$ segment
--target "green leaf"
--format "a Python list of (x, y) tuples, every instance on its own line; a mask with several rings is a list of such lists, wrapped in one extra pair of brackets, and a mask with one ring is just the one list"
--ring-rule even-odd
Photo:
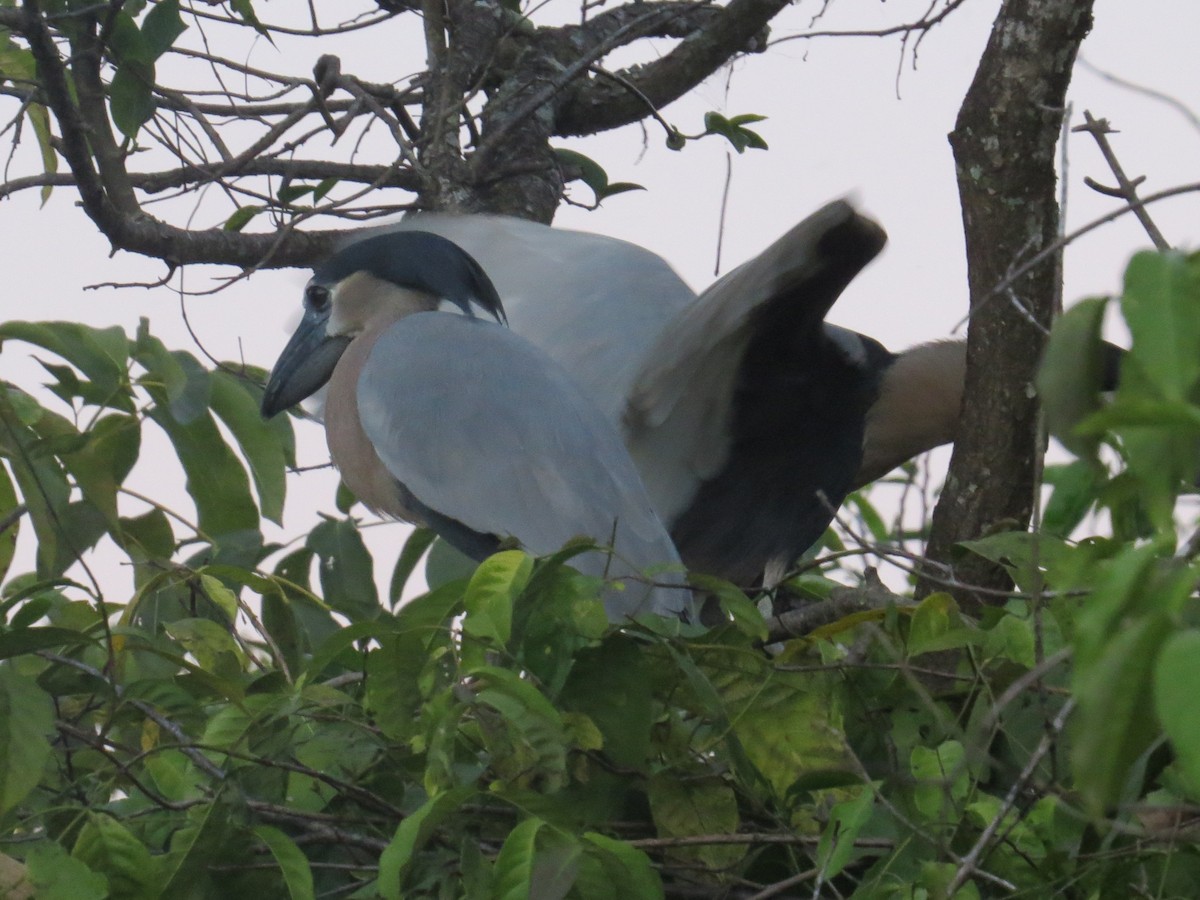
[(211, 381), (190, 355), (158, 353), (161, 343), (145, 334), (139, 334), (138, 359), (151, 377), (143, 382), (154, 401), (147, 414), (168, 435), (187, 477), (187, 490), (196, 506), (201, 532), (215, 539), (239, 532), (258, 533), (259, 512), (252, 496), (246, 471), (238, 457), (226, 442), (212, 415), (206, 410)]
[(494, 873), (494, 900), (527, 900), (533, 896), (533, 883), (537, 836), (545, 823), (537, 818), (529, 818), (517, 825), (506, 838), (496, 861)]
[[(469, 581), (464, 597), (467, 615), (463, 623), (463, 634), (475, 640), (498, 647), (506, 646), (511, 635), (514, 603), (529, 582), (533, 569), (533, 560), (524, 551), (508, 550), (493, 555), (479, 565)], [(481, 648), (476, 648), (474, 655), (481, 661)]]
[(292, 184), (285, 184), (278, 189), (276, 197), (280, 203), (285, 205), (290, 204), (302, 197), (314, 191), (314, 185)]
[(271, 826), (259, 825), (253, 829), (254, 834), (266, 845), (279, 865), (292, 900), (311, 900), (315, 897), (314, 891), (313, 876), (306, 857), (300, 849), (284, 832)]
[(110, 109), (113, 122), (128, 139), (135, 139), (141, 127), (153, 117), (156, 107), (152, 91), (155, 81), (155, 68), (153, 63), (134, 58), (128, 58), (118, 67), (110, 85)]
[[(684, 837), (714, 834), (733, 834), (738, 831), (740, 820), (736, 797), (730, 785), (715, 777), (682, 780), (673, 773), (665, 773), (652, 779), (647, 792), (654, 823), (659, 837)], [(746, 845), (717, 845), (676, 848), (670, 852), (670, 857), (686, 864), (698, 864), (713, 870), (722, 870), (736, 865), (746, 853)]]
[(414, 858), (442, 822), (476, 794), (472, 786), (462, 786), (444, 792), (430, 798), (420, 807), (401, 821), (394, 836), (379, 857), (378, 891), (385, 900), (399, 900), (406, 876)]
[(241, 232), (251, 220), (260, 213), (264, 211), (265, 207), (258, 205), (245, 205), (237, 208), (228, 218), (222, 226), (223, 230), (231, 232)]
[(264, 421), (259, 411), (261, 391), (244, 380), (220, 369), (211, 373), (211, 409), (228, 428), (236, 441), (249, 468), (258, 496), (263, 517), (281, 525), (286, 491), (286, 473), (288, 464), (294, 461), (294, 437), (288, 416), (278, 416), (270, 421)]
[[(832, 776), (842, 782), (848, 767), (836, 680), (819, 674), (782, 671), (761, 654), (748, 648), (716, 648), (700, 653), (697, 658), (714, 688), (718, 691), (733, 732), (748, 759), (779, 797), (812, 779), (824, 780)], [(804, 651), (798, 643), (777, 660), (785, 665)], [(748, 782), (750, 772), (741, 772), (739, 778)]]
[(339, 629), (330, 635), (313, 654), (306, 669), (301, 683), (314, 683), (334, 661), (356, 642), (368, 638), (382, 639), (389, 629), (380, 621), (356, 623)]
[(0, 668), (0, 815), (14, 808), (41, 782), (44, 768), (51, 754), (48, 736), (54, 732), (54, 713), (50, 697), (33, 681), (6, 666)]
[(910, 766), (915, 782), (913, 789), (914, 803), (925, 819), (933, 823), (939, 823), (954, 820), (960, 812), (960, 805), (970, 792), (970, 774), (965, 761), (965, 749), (960, 742), (952, 740), (943, 743), (936, 748), (916, 747), (911, 751)]
[(207, 619), (191, 618), (178, 620), (164, 625), (167, 633), (176, 640), (195, 658), (202, 669), (223, 678), (234, 678), (242, 673), (244, 666), (241, 652), (229, 632), (217, 623)]
[(871, 817), (875, 798), (875, 789), (871, 786), (864, 786), (854, 798), (837, 803), (830, 812), (828, 823), (822, 832), (817, 851), (817, 859), (823, 880), (828, 881), (841, 873), (855, 853), (855, 843), (860, 833)]
[(108, 44), (111, 54), (119, 64), (129, 60), (136, 60), (144, 62), (152, 62), (154, 58), (141, 31), (137, 25), (134, 17), (138, 11), (131, 4), (127, 4), (116, 10), (109, 23)]
[(577, 170), (580, 180), (593, 191), (594, 205), (598, 206), (603, 199), (625, 192), (637, 190), (645, 190), (643, 186), (626, 182), (610, 183), (607, 172), (591, 158), (575, 151), (563, 148), (554, 148), (560, 166), (567, 171), (568, 176)]
[(1133, 338), (1129, 359), (1168, 401), (1189, 399), (1200, 377), (1200, 318), (1196, 311), (1200, 295), (1200, 279), (1195, 268), (1184, 255), (1176, 252), (1143, 252), (1134, 256), (1126, 270), (1122, 309)]
[(22, 519), (21, 504), (14, 485), (5, 466), (0, 465), (0, 530), (0, 584), (5, 579), (14, 557)]
[(689, 582), (693, 587), (717, 598), (723, 611), (729, 615), (738, 631), (756, 640), (765, 640), (769, 632), (765, 619), (755, 603), (741, 590), (728, 581), (698, 573), (689, 573)]
[(252, 0), (230, 0), (230, 6), (232, 10), (258, 33), (274, 46), (274, 42), (269, 31), (260, 23), (253, 6)]
[(1162, 647), (1154, 672), (1154, 696), (1157, 713), (1176, 753), (1178, 765), (1183, 772), (1195, 797), (1200, 797), (1200, 705), (1195, 701), (1200, 694), (1200, 669), (1196, 666), (1200, 656), (1200, 630), (1189, 629), (1170, 636)]
[(33, 846), (26, 857), (30, 879), (37, 890), (36, 897), (40, 900), (103, 900), (112, 896), (105, 876), (92, 870), (82, 862), (68, 855), (64, 848), (57, 843), (45, 842)]
[(455, 548), (446, 541), (439, 539), (432, 543), (425, 562), (425, 580), (430, 589), (436, 589), (471, 577), (478, 563)]
[(374, 619), (382, 613), (374, 579), (373, 562), (354, 520), (346, 519), (335, 520), (327, 518), (315, 527), (306, 539), (306, 546), (317, 554), (319, 561), (319, 574), (324, 601), (333, 609), (348, 616), (354, 621)]
[[(164, 562), (172, 557), (175, 547), (175, 541), (169, 518), (161, 509), (152, 509), (140, 516), (131, 518), (122, 518), (119, 531), (120, 537), (119, 544), (136, 564), (153, 561)], [(146, 571), (144, 566), (139, 566), (137, 573), (139, 587)]]
[(549, 794), (560, 788), (567, 782), (566, 759), (568, 744), (566, 729), (560, 713), (534, 685), (510, 671), (490, 666), (480, 666), (469, 673), (482, 684), (475, 696), (476, 705), (494, 710), (500, 714), (503, 729), (485, 738), (496, 751), (492, 756), (492, 763), (502, 778), (514, 782), (520, 787), (530, 786)]
[[(660, 900), (664, 895), (661, 878), (648, 857), (644, 852), (625, 843), (595, 832), (586, 832), (583, 836), (585, 852), (601, 859), (608, 884), (614, 888), (613, 894), (614, 898), (636, 897), (640, 900)], [(581, 896), (590, 897), (599, 895), (581, 890)]]
[(654, 712), (651, 693), (645, 689), (650, 680), (642, 644), (620, 634), (614, 634), (600, 646), (579, 652), (559, 699), (561, 708), (585, 715), (598, 727), (604, 739), (604, 754), (619, 766), (637, 770), (645, 770), (650, 749)]
[(1076, 425), (1101, 407), (1101, 392), (1104, 386), (1104, 355), (1101, 332), (1108, 298), (1099, 297), (1083, 301), (1065, 312), (1054, 325), (1036, 380), (1048, 431), (1073, 453), (1087, 459), (1094, 458), (1098, 444), (1096, 436), (1076, 433)]
[(36, 458), (33, 452), (36, 436), (22, 420), (18, 407), (12, 401), (21, 395), (8, 391), (0, 391), (0, 420), (4, 427), (0, 429), (0, 452), (8, 458), (17, 487), (26, 506), (37, 538), (37, 566), (39, 577), (48, 578), (62, 574), (59, 562), (67, 552), (60, 546), (64, 535), (58, 513), (67, 508), (71, 490), (60, 463), (53, 458)]
[(1106, 473), (1102, 468), (1087, 460), (1078, 460), (1070, 464), (1045, 466), (1043, 481), (1054, 489), (1042, 513), (1042, 531), (1062, 539), (1067, 539), (1097, 502), (1100, 492), (1107, 480)]
[(150, 900), (159, 896), (158, 867), (145, 846), (123, 825), (109, 815), (89, 812), (71, 854), (94, 871), (104, 874), (108, 879), (111, 896), (131, 900)]
[[(44, 174), (52, 176), (58, 172), (58, 156), (54, 146), (54, 138), (48, 109), (42, 104), (30, 103), (26, 111), (26, 115), (33, 129), (38, 143)], [(48, 200), (53, 190), (52, 184), (45, 184), (40, 191), (40, 196), (43, 207)]]
[(913, 613), (909, 629), (908, 653), (911, 658), (924, 653), (963, 647), (975, 642), (978, 637), (977, 633), (964, 626), (957, 605), (948, 593), (934, 593), (925, 598)]
[[(0, 29), (0, 82), (5, 80), (30, 83), (36, 82), (36, 63), (32, 53), (26, 48), (13, 44), (6, 30)], [(49, 112), (44, 105), (27, 101), (25, 114), (35, 133), (45, 174), (52, 175), (58, 171), (58, 158), (54, 148)], [(46, 184), (41, 189), (41, 201), (44, 206), (52, 191), (52, 185)]]
[(129, 339), (120, 327), (98, 329), (72, 322), (27, 322), (13, 321), (0, 324), (0, 341), (11, 339), (33, 344), (54, 353), (80, 370), (95, 386), (100, 395), (109, 398), (108, 404), (119, 410), (132, 413), (134, 409), (128, 375)]
[(389, 585), (388, 597), (390, 606), (394, 608), (401, 600), (404, 589), (421, 558), (437, 538), (436, 532), (426, 528), (415, 528), (406, 541), (396, 562)]
[[(244, 841), (244, 832), (230, 827), (228, 807), (216, 800), (190, 810), (186, 824), (171, 836), (169, 851), (161, 860), (163, 887), (161, 899), (187, 895), (196, 890), (197, 883), (206, 879), (208, 867), (226, 863), (229, 843), (233, 840)], [(147, 757), (146, 762), (160, 790), (166, 791), (169, 798), (179, 801), (199, 799), (207, 793), (207, 785), (202, 786), (196, 767), (181, 752), (161, 749)]]
[(142, 23), (141, 30), (146, 49), (152, 59), (156, 59), (172, 47), (177, 39), (187, 28), (180, 15), (179, 0), (158, 0), (148, 13)]
[(6, 659), (38, 651), (93, 642), (91, 637), (71, 629), (49, 626), (42, 627), (22, 627), (0, 633), (0, 660)]
[(730, 119), (716, 112), (709, 112), (704, 115), (705, 134), (719, 135), (726, 138), (739, 154), (744, 152), (747, 148), (768, 149), (768, 145), (762, 137), (752, 130), (745, 128), (744, 123), (762, 121), (767, 117), (753, 114), (738, 115)]
[(964, 541), (960, 545), (975, 554), (1005, 567), (1017, 585), (1025, 591), (1034, 592), (1042, 590), (1045, 585), (1045, 572), (1062, 566), (1075, 553), (1075, 548), (1064, 541), (1049, 534), (1036, 532), (1000, 532), (972, 541)]
[[(117, 414), (105, 416), (94, 423), (91, 429), (82, 436), (83, 441), (78, 448), (58, 454), (80, 489), (85, 499), (104, 515), (110, 530), (119, 535), (120, 527), (117, 499), (118, 492), (139, 457), (141, 433), (139, 420), (133, 416)], [(36, 429), (48, 436), (57, 417), (46, 416)], [(59, 433), (76, 436), (73, 426), (61, 419), (63, 430)]]
[(210, 394), (210, 380), (208, 374), (189, 354), (169, 352), (159, 339), (150, 334), (148, 320), (143, 317), (139, 323), (133, 356), (146, 371), (146, 375), (139, 381), (146, 387), (157, 390), (159, 396), (164, 396), (172, 415), (182, 423), (188, 424), (208, 410)]
[(1099, 812), (1119, 800), (1130, 776), (1132, 765), (1159, 735), (1153, 702), (1156, 658), (1174, 628), (1166, 616), (1155, 616), (1130, 623), (1111, 639), (1097, 665), (1077, 666), (1073, 682), (1078, 707), (1073, 720), (1072, 760), (1077, 784), (1093, 811)]

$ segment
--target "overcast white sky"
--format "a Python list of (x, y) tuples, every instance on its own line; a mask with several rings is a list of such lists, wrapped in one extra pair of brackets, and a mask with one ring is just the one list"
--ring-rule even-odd
[[(685, 132), (699, 132), (704, 111), (767, 115), (757, 127), (772, 149), (733, 157), (722, 269), (726, 270), (759, 250), (817, 206), (836, 196), (852, 195), (889, 230), (890, 247), (848, 290), (829, 319), (867, 333), (894, 349), (948, 335), (965, 312), (965, 270), (960, 219), (948, 134), (997, 10), (999, 0), (970, 0), (923, 40), (915, 69), (896, 38), (838, 38), (784, 42), (735, 65), (732, 79), (723, 71), (689, 97), (663, 110), (666, 118)], [(83, 290), (90, 283), (156, 279), (162, 267), (123, 253), (109, 259), (107, 243), (76, 207), (73, 191), (59, 187), (43, 210), (32, 192), (0, 204), (0, 233), (7, 265), (4, 318), (68, 319), (132, 329), (143, 315), (170, 347), (191, 347), (171, 290)], [(679, 154), (665, 149), (660, 130), (631, 127), (597, 139), (565, 143), (602, 162), (613, 181), (637, 181), (649, 190), (613, 197), (596, 213), (563, 207), (555, 224), (611, 234), (642, 244), (665, 257), (698, 290), (712, 280), (727, 153), (724, 143), (711, 137)], [(1096, 0), (1096, 27), (1082, 49), (1088, 64), (1171, 96), (1200, 116), (1200, 58), (1194, 48), (1200, 29), (1200, 4), (1194, 0)], [(1146, 174), (1145, 193), (1200, 179), (1200, 128), (1168, 104), (1114, 85), (1082, 65), (1075, 73), (1070, 98), (1076, 123), (1086, 108), (1121, 130), (1112, 143), (1130, 176)], [(226, 292), (187, 301), (193, 325), (212, 354), (270, 366), (285, 340), (307, 275), (298, 271), (261, 273)], [(1071, 246), (1065, 265), (1067, 301), (1116, 290), (1127, 256), (1149, 243), (1131, 216)], [(1089, 136), (1073, 135), (1069, 145), (1067, 226), (1075, 227), (1113, 208), (1115, 201), (1096, 195), (1081, 184), (1085, 174), (1107, 183), (1112, 180)], [(420, 48), (402, 34), (416, 23), (394, 21), (372, 37), (372, 44), (343, 54), (345, 71), (373, 80), (394, 80), (393, 61), (414, 52), (409, 70), (419, 69)], [(817, 27), (826, 30), (876, 28), (921, 16), (929, 0), (835, 0)], [(1168, 240), (1185, 249), (1200, 245), (1200, 197), (1194, 195), (1161, 203), (1151, 210)], [(332, 508), (332, 478), (306, 475), (304, 500), (289, 511), (288, 534), (301, 534), (315, 506)], [(263, 68), (308, 71), (324, 48), (311, 41), (281, 64), (278, 51), (260, 42), (247, 60)], [(21, 360), (22, 348), (9, 345), (0, 358), (0, 377), (30, 386), (43, 380), (41, 369)], [(773, 40), (806, 31), (821, 0), (802, 0), (775, 21)], [(388, 567), (402, 537), (393, 525), (371, 539)], [(320, 438), (305, 440), (301, 463), (319, 462), (325, 449)], [(195, 268), (186, 275), (188, 289), (203, 289), (214, 271)], [(573, 18), (574, 0), (550, 0), (549, 9)], [(20, 154), (9, 175), (27, 174)], [(30, 560), (27, 536), (21, 558)]]

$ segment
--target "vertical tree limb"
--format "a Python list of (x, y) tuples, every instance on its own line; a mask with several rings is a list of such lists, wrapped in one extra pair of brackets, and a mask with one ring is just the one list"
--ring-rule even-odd
[[(1053, 315), (1061, 281), (1061, 263), (1038, 266), (998, 293), (994, 290), (1020, 262), (1055, 241), (1059, 220), (1054, 159), (1070, 77), (1080, 43), (1091, 27), (1092, 0), (1005, 0), (993, 27), (991, 36), (951, 135), (965, 228), (971, 307), (964, 403), (946, 487), (934, 515), (928, 557), (951, 565), (959, 582), (993, 588), (1009, 586), (1003, 570), (977, 557), (953, 555), (954, 544), (1004, 528), (1023, 528), (1028, 524), (1040, 476), (1043, 449), (1032, 382)], [(977, 607), (986, 600), (965, 588), (958, 590), (960, 603)], [(922, 584), (922, 593), (938, 587)]]

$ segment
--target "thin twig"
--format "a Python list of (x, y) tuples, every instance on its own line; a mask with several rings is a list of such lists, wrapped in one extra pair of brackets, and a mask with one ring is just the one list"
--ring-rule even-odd
[(1095, 119), (1089, 111), (1085, 109), (1084, 114), (1085, 124), (1072, 128), (1073, 132), (1085, 132), (1092, 135), (1117, 181), (1117, 188), (1102, 185), (1089, 178), (1084, 179), (1086, 185), (1103, 194), (1121, 199), (1134, 206), (1134, 213), (1159, 251), (1170, 250), (1171, 246), (1153, 221), (1144, 205), (1138, 203), (1137, 187), (1146, 180), (1144, 175), (1129, 180), (1107, 138), (1107, 134), (1114, 133), (1107, 119)]

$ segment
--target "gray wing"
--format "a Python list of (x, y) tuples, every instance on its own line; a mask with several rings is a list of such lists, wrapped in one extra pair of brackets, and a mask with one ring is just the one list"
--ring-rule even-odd
[(635, 244), (605, 236), (557, 228), (510, 217), (486, 215), (459, 216), (437, 213), (421, 213), (408, 216), (393, 228), (431, 231), (453, 241), (479, 262), (496, 287), (505, 306), (511, 329), (542, 349), (564, 367), (609, 420), (618, 424), (629, 392), (653, 344), (679, 312), (693, 303), (696, 295), (661, 257)]
[(823, 245), (826, 237), (839, 227), (865, 230), (855, 241), (882, 243), (882, 231), (873, 223), (859, 216), (848, 201), (833, 201), (806, 218), (760, 254), (730, 272), (704, 291), (696, 302), (675, 318), (647, 354), (630, 394), (624, 417), (626, 443), (651, 492), (656, 510), (670, 524), (687, 509), (702, 484), (720, 473), (730, 458), (734, 395), (739, 385), (739, 371), (748, 348), (772, 305), (810, 306), (812, 320), (808, 327), (817, 329), (838, 293), (822, 284), (828, 255)]
[[(389, 472), (423, 505), (480, 533), (513, 537), (535, 555), (554, 552), (572, 537), (585, 536), (616, 551), (610, 563), (606, 555), (591, 552), (577, 558), (578, 567), (590, 573), (629, 576), (654, 566), (679, 565), (678, 553), (654, 511), (616, 429), (582, 393), (562, 369), (530, 343), (495, 324), (446, 313), (419, 313), (400, 320), (383, 334), (373, 348), (358, 381), (357, 398), (363, 428)], [(691, 595), (683, 588), (652, 588), (630, 581), (623, 592), (610, 591), (604, 600), (611, 620), (643, 612), (691, 615)], [(659, 579), (683, 583), (678, 569)]]

